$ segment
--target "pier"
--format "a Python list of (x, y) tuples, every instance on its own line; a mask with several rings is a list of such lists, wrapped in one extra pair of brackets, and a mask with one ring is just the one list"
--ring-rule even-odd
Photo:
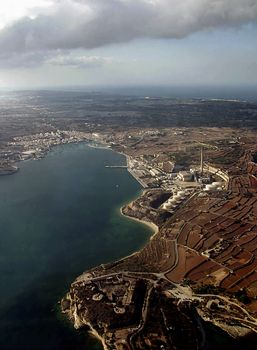
[(127, 170), (127, 165), (106, 165), (105, 168), (126, 168)]

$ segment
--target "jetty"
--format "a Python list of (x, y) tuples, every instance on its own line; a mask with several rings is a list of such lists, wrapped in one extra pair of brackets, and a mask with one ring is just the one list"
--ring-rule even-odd
[(105, 168), (127, 168), (127, 165), (106, 165)]

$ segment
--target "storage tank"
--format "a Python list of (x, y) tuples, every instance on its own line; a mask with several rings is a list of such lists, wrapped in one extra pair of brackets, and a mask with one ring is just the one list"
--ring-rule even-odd
[(205, 190), (207, 191), (216, 190), (217, 186), (212, 184), (208, 184), (208, 186), (207, 184)]
[(172, 204), (176, 202), (176, 200), (173, 196), (173, 198), (170, 198), (168, 201), (168, 203)]
[(181, 196), (185, 195), (185, 192), (184, 191), (180, 191), (179, 190), (178, 195)]
[(185, 191), (179, 191), (178, 194), (183, 200), (186, 196), (186, 195)]
[(209, 184), (205, 186), (205, 191), (211, 191), (213, 188), (211, 184)]
[(176, 204), (180, 203), (182, 199), (180, 197), (176, 196), (175, 196), (172, 202), (172, 204), (176, 205)]
[(176, 194), (173, 198), (174, 200), (178, 200), (182, 198), (177, 194), (177, 196)]
[(173, 206), (171, 204), (165, 203), (163, 207), (165, 210), (169, 210), (173, 208)]
[(214, 183), (211, 183), (217, 187), (221, 187), (222, 186), (222, 182), (212, 182)]

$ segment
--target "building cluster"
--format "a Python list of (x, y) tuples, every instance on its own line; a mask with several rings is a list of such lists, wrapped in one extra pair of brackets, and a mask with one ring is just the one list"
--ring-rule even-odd
[[(207, 191), (216, 190), (222, 190), (228, 180), (228, 176), (219, 169), (204, 164), (202, 150), (201, 152), (201, 162), (199, 168), (195, 168), (187, 170), (181, 170), (177, 169), (175, 163), (170, 161), (158, 162), (157, 157), (152, 158), (140, 157), (135, 158), (127, 157), (127, 161), (128, 169), (131, 173), (144, 188), (160, 188), (167, 191), (172, 190), (176, 196), (179, 191), (188, 189), (192, 194), (192, 190), (203, 190)], [(171, 203), (167, 204), (171, 210), (170, 205), (175, 203)]]
[(37, 159), (41, 158), (54, 146), (62, 144), (73, 143), (84, 141), (88, 140), (88, 134), (83, 132), (75, 131), (64, 131), (58, 130), (56, 131), (48, 132), (32, 135), (20, 137), (15, 137), (13, 141), (8, 144), (16, 149), (19, 154), (19, 160), (33, 159)]

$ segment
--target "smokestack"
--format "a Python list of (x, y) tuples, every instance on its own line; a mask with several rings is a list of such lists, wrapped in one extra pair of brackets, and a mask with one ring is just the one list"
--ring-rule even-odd
[(201, 147), (201, 156), (200, 171), (201, 175), (203, 175), (203, 164), (204, 158), (203, 151), (203, 147)]

